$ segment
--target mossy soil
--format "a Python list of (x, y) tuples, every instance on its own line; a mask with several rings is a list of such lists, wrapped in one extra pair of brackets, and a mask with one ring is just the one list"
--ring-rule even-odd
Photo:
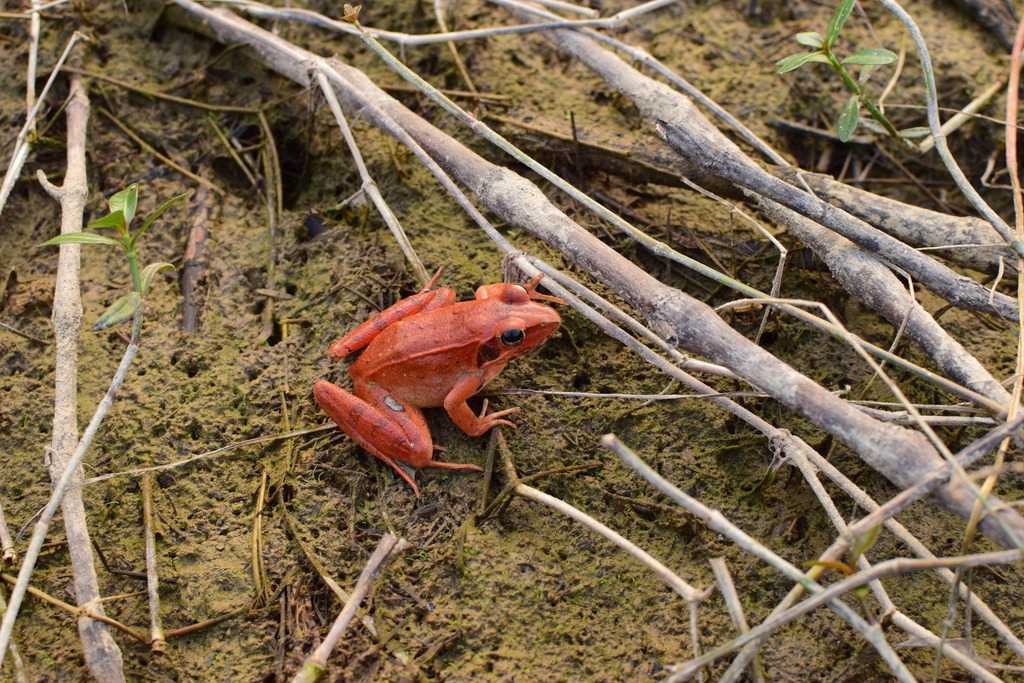
[[(477, 524), (473, 514), (506, 483), (500, 470), (489, 492), (476, 472), (420, 471), (418, 499), (392, 471), (333, 430), (233, 450), (155, 475), (154, 501), (163, 628), (171, 630), (245, 611), (169, 642), (163, 655), (118, 635), (131, 680), (220, 681), (286, 680), (321, 639), (341, 605), (324, 578), (350, 589), (381, 534), (388, 530), (410, 541), (411, 548), (393, 559), (329, 664), (333, 681), (653, 680), (691, 653), (687, 605), (627, 554), (557, 512), (517, 498), (498, 516)], [(316, 95), (267, 71), (245, 50), (227, 49), (189, 31), (155, 3), (52, 9), (43, 23), (42, 64), (51, 65), (73, 29), (86, 30), (94, 42), (78, 49), (79, 67), (142, 87), (199, 101), (262, 110), (278, 148), (284, 212), (269, 231), (262, 131), (255, 113), (211, 112), (161, 101), (101, 80), (90, 80), (90, 220), (103, 214), (106, 195), (139, 181), (141, 215), (196, 184), (140, 150), (110, 120), (116, 117), (165, 154), (225, 190), (206, 196), (208, 234), (199, 289), (199, 332), (184, 333), (178, 275), (158, 275), (146, 302), (141, 352), (85, 461), (86, 476), (172, 463), (238, 442), (325, 424), (309, 390), (318, 377), (347, 384), (346, 366), (326, 359), (326, 346), (374, 312), (418, 287), (379, 216), (357, 195), (362, 181), (327, 110)], [(787, 468), (768, 474), (773, 455), (765, 439), (724, 413), (694, 399), (668, 402), (499, 394), (513, 388), (649, 394), (665, 390), (668, 381), (570, 310), (560, 330), (540, 352), (511, 364), (487, 390), (493, 408), (522, 407), (505, 438), (521, 475), (594, 462), (597, 469), (552, 475), (534, 484), (614, 527), (699, 588), (712, 584), (708, 558), (727, 557), (750, 622), (760, 622), (789, 589), (788, 582), (665, 501), (597, 444), (602, 433), (614, 432), (669, 478), (795, 564), (813, 559), (834, 537), (830, 525), (805, 483)], [(823, 125), (844, 101), (832, 82), (813, 68), (781, 80), (770, 63), (795, 49), (794, 32), (824, 27), (829, 11), (816, 4), (765, 3), (756, 17), (743, 2), (672, 6), (621, 37), (667, 61), (809, 169), (837, 172), (875, 166), (875, 152), (775, 132), (774, 118)], [(63, 177), (62, 78), (44, 110), (49, 122), (1, 219), (3, 273), (0, 320), (41, 341), (0, 330), (0, 503), (15, 534), (46, 501), (50, 483), (42, 463), (51, 432), (53, 365), (50, 320), (57, 253), (37, 246), (59, 230), (59, 209), (27, 172)], [(537, 37), (505, 36), (460, 46), (479, 89), (507, 97), (487, 111), (571, 135), (570, 111), (582, 136), (637, 149), (652, 147), (651, 131), (629, 103)], [(371, 171), (428, 269), (446, 266), (442, 282), (467, 298), (476, 286), (501, 279), (501, 255), (405, 150), (358, 120), (354, 130)], [(557, 143), (508, 126), (505, 130), (558, 168), (676, 236), (692, 229), (745, 281), (768, 289), (776, 260), (768, 252), (748, 255), (763, 240), (723, 209), (675, 188), (597, 170)], [(857, 680), (884, 678), (887, 672), (857, 636), (830, 612), (820, 610), (776, 635), (762, 653), (772, 680)], [(978, 29), (946, 11), (917, 3), (939, 59), (944, 104), (959, 106), (1000, 74), (999, 48)], [(144, 553), (140, 480), (131, 474), (89, 486), (84, 492), (92, 537), (112, 570), (142, 570)], [(29, 598), (18, 622), (16, 642), (32, 681), (88, 679), (72, 615)], [(820, 382), (864, 391), (871, 374), (847, 347), (787, 320), (774, 320), (763, 343)], [(81, 333), (78, 421), (86, 425), (126, 346), (125, 330)], [(786, 274), (785, 295), (824, 300), (852, 329), (885, 344), (893, 331), (849, 299), (823, 272), (793, 268)], [(82, 294), (88, 324), (130, 286), (125, 263), (112, 249), (88, 247), (82, 251)], [(2, 120), (8, 147), (22, 121), (27, 21), (3, 24)], [(775, 423), (795, 430), (881, 499), (895, 492), (850, 454), (764, 398), (739, 399)], [(153, 226), (141, 244), (142, 260), (180, 264), (197, 208), (177, 206)], [(1013, 338), (968, 316), (949, 312), (943, 319), (1002, 377), (1012, 372)], [(383, 84), (398, 84), (358, 42), (283, 23), (274, 28), (293, 41), (360, 66)], [(940, 627), (947, 594), (937, 580), (924, 576), (890, 582), (894, 600), (927, 626)], [(647, 255), (570, 207), (566, 208), (656, 275), (714, 304), (726, 293)], [(462, 434), (440, 409), (427, 412), (432, 434), (450, 461), (484, 464), (494, 444)], [(1018, 568), (976, 572), (976, 589), (1014, 625), (1024, 593)], [(428, 4), (395, 2), (364, 8), (365, 24), (413, 33), (435, 31)], [(922, 503), (904, 521), (939, 553), (958, 550), (961, 523)], [(70, 603), (70, 568), (59, 522), (32, 585)], [(439, 86), (464, 89), (446, 47), (409, 49), (408, 63)], [(735, 635), (717, 592), (700, 609), (701, 645), (707, 649)], [(996, 126), (980, 122), (961, 134), (959, 145), (974, 168), (999, 145)], [(145, 632), (149, 615), (144, 596), (109, 602), (108, 614)], [(456, 7), (455, 26), (468, 29), (504, 21), (498, 10), (470, 1)], [(100, 569), (101, 589), (109, 596), (142, 590), (144, 582)], [(897, 22), (868, 8), (883, 45), (902, 45)], [(404, 103), (453, 132), (455, 125), (422, 98), (401, 92)], [(974, 640), (981, 656), (998, 661), (1006, 652), (979, 627)], [(254, 178), (246, 177), (213, 128), (237, 141)], [(511, 229), (514, 243), (557, 264), (560, 256)], [(919, 84), (910, 58), (900, 101), (918, 102)], [(905, 653), (919, 674), (931, 670), (927, 650)], [(734, 325), (753, 336), (760, 319), (736, 314)], [(883, 534), (876, 558), (904, 552)], [(942, 399), (908, 380), (908, 387), (925, 403)], [(863, 23), (853, 22), (852, 39), (867, 40)], [(909, 201), (928, 202), (901, 183)], [(844, 515), (857, 509), (837, 493)], [(867, 396), (886, 398), (876, 381)], [(718, 379), (722, 391), (744, 388)], [(944, 434), (959, 444), (971, 434)]]

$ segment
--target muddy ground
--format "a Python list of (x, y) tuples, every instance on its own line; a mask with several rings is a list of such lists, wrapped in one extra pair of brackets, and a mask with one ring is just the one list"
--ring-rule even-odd
[[(500, 472), (486, 492), (479, 472), (434, 470), (419, 472), (420, 499), (390, 469), (334, 430), (232, 450), (156, 476), (155, 507), (163, 621), (168, 631), (244, 610), (200, 631), (172, 639), (163, 655), (118, 634), (129, 679), (161, 681), (265, 681), (289, 679), (329, 626), (341, 605), (316, 568), (350, 590), (381, 535), (388, 530), (412, 544), (390, 563), (330, 664), (332, 681), (593, 681), (658, 679), (691, 651), (687, 605), (649, 571), (599, 536), (544, 506), (517, 498), (498, 516), (478, 523), (473, 515), (506, 483)], [(347, 364), (328, 361), (326, 347), (367, 316), (416, 290), (417, 282), (378, 214), (357, 193), (362, 183), (322, 98), (267, 70), (244, 49), (226, 49), (157, 3), (71, 4), (45, 11), (40, 62), (49, 69), (74, 29), (92, 36), (72, 60), (79, 68), (145, 89), (252, 111), (209, 111), (157, 99), (109, 81), (90, 79), (89, 221), (104, 214), (106, 196), (138, 181), (141, 214), (198, 185), (144, 151), (111, 121), (115, 118), (163, 153), (221, 189), (206, 194), (208, 237), (198, 291), (199, 331), (184, 333), (179, 274), (159, 274), (146, 300), (141, 352), (85, 461), (86, 476), (174, 462), (241, 441), (325, 424), (310, 389), (319, 377), (348, 385)], [(538, 353), (513, 363), (485, 391), (493, 408), (522, 407), (505, 438), (521, 475), (592, 462), (599, 468), (544, 477), (534, 485), (599, 518), (700, 588), (714, 582), (708, 558), (727, 558), (750, 622), (761, 621), (791, 587), (778, 574), (670, 505), (597, 443), (612, 431), (667, 477), (795, 564), (812, 560), (832, 541), (833, 529), (802, 478), (788, 467), (769, 475), (772, 452), (764, 437), (699, 400), (646, 403), (633, 400), (500, 394), (510, 389), (649, 394), (664, 390), (669, 381), (572, 311), (562, 308), (563, 326)], [(933, 157), (915, 156), (890, 143), (848, 146), (779, 126), (787, 121), (829, 130), (846, 96), (820, 65), (780, 78), (772, 62), (796, 50), (795, 32), (824, 29), (832, 9), (824, 3), (681, 2), (639, 20), (616, 36), (661, 58), (806, 169), (873, 179), (861, 187), (934, 209), (937, 197), (965, 210)], [(650, 222), (649, 231), (707, 263), (711, 258), (683, 236), (692, 233), (744, 281), (767, 291), (777, 262), (763, 238), (720, 206), (634, 169), (626, 176), (548, 134), (579, 138), (642, 151), (659, 146), (647, 121), (591, 73), (535, 36), (503, 36), (459, 45), (477, 89), (500, 96), (484, 107), (494, 126), (556, 170)], [(57, 250), (38, 246), (59, 231), (59, 208), (30, 176), (39, 168), (57, 182), (64, 174), (63, 77), (47, 101), (39, 141), (0, 220), (0, 320), (40, 342), (0, 329), (0, 504), (15, 534), (45, 502), (51, 484), (41, 461), (50, 439), (53, 397), (52, 305)], [(353, 126), (368, 167), (429, 271), (445, 266), (442, 282), (466, 299), (478, 285), (502, 280), (501, 254), (404, 148), (360, 121)], [(889, 675), (871, 648), (830, 611), (819, 610), (770, 639), (761, 656), (770, 680), (883, 680)], [(937, 62), (941, 105), (958, 108), (1006, 72), (1005, 48), (986, 30), (944, 2), (907, 4), (922, 25)], [(826, 386), (889, 401), (865, 364), (839, 342), (785, 318), (772, 320), (762, 344)], [(122, 476), (84, 489), (91, 532), (111, 569), (143, 570), (142, 502), (138, 476)], [(22, 608), (15, 639), (31, 681), (88, 680), (73, 617), (31, 597)], [(867, 20), (883, 47), (909, 50), (905, 72), (889, 101), (901, 127), (922, 124), (920, 71), (901, 26), (872, 2), (848, 29), (849, 46), (872, 46)], [(877, 344), (889, 344), (893, 331), (797, 254), (783, 281), (785, 296), (823, 300), (852, 329)], [(125, 348), (129, 326), (80, 334), (79, 423), (86, 425)], [(7, 159), (24, 111), (27, 21), (2, 19), (0, 120)], [(852, 454), (766, 398), (739, 399), (771, 422), (799, 433), (880, 500), (896, 492)], [(131, 285), (123, 258), (111, 248), (85, 247), (81, 277), (87, 326)], [(1001, 379), (1013, 373), (1015, 336), (993, 321), (950, 310), (941, 319)], [(265, 22), (288, 40), (362, 68), (382, 85), (401, 84), (360, 42), (296, 24)], [(550, 192), (565, 209), (658, 277), (711, 304), (731, 298), (716, 285), (657, 260)], [(141, 243), (142, 261), (180, 264), (197, 207), (193, 198), (160, 218)], [(940, 629), (948, 593), (937, 579), (924, 575), (887, 582), (896, 603), (925, 625)], [(1018, 566), (974, 572), (974, 588), (1019, 631), (1024, 585)], [(366, 25), (413, 33), (437, 31), (430, 4), (392, 1), (367, 5), (361, 18)], [(902, 521), (938, 554), (959, 552), (962, 523), (921, 502)], [(999, 125), (981, 118), (951, 140), (970, 178), (978, 178), (1003, 139)], [(485, 464), (492, 442), (464, 435), (439, 408), (426, 417), (446, 460)], [(71, 601), (68, 552), (58, 522), (31, 583), (59, 599)], [(447, 47), (408, 48), (405, 61), (437, 86), (466, 90)], [(266, 117), (280, 158), (283, 213), (268, 232), (266, 146), (256, 110)], [(735, 636), (718, 591), (700, 609), (701, 647), (710, 648)], [(418, 94), (394, 89), (401, 101), (493, 159), (504, 161)], [(453, 7), (453, 28), (485, 27), (509, 21), (500, 9), (474, 0)], [(144, 595), (109, 602), (109, 615), (145, 632), (149, 610)], [(975, 625), (973, 641), (980, 657), (999, 662), (1010, 655), (985, 627)], [(101, 590), (110, 596), (143, 590), (144, 582), (100, 569)], [(515, 245), (583, 276), (543, 245), (516, 230), (505, 230)], [(918, 676), (931, 674), (932, 651), (900, 651)], [(908, 378), (903, 386), (922, 403), (953, 400)], [(882, 560), (905, 552), (883, 533), (872, 559)], [(729, 321), (746, 334), (756, 334), (757, 314), (735, 314)], [(955, 448), (977, 434), (952, 428), (941, 433)], [(1019, 498), (1021, 479), (1000, 482), (1004, 500)], [(241, 144), (243, 171), (216, 131)], [(969, 680), (966, 673), (946, 663), (941, 680)], [(337, 17), (340, 7), (315, 1), (305, 6)], [(722, 391), (745, 389), (739, 382), (709, 378)], [(856, 506), (838, 494), (839, 508), (851, 519)], [(982, 113), (1002, 116), (999, 95)], [(1008, 195), (992, 189), (989, 197), (1005, 209)], [(899, 352), (928, 364), (905, 343)], [(800, 245), (768, 224), (791, 249)], [(601, 3), (605, 16), (625, 5)], [(878, 92), (892, 69), (870, 84)]]

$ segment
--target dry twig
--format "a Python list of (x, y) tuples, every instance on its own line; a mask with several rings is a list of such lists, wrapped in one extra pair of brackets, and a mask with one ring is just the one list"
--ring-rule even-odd
[(400, 552), (408, 545), (406, 541), (388, 533), (383, 536), (374, 552), (368, 560), (348, 600), (334, 622), (331, 629), (323, 641), (307, 659), (302, 668), (293, 680), (293, 683), (315, 683), (327, 672), (327, 661), (360, 605), (384, 567), (386, 561), (392, 552)]
[[(82, 323), (82, 307), (79, 286), (80, 246), (76, 244), (61, 245), (54, 299), (53, 321), (56, 351), (55, 370), (55, 399), (52, 441), (49, 450), (49, 469), (56, 499), (60, 499), (62, 485), (80, 482), (83, 477), (79, 460), (75, 461), (72, 454), (78, 441), (77, 406), (78, 346)], [(68, 128), (68, 161), (64, 184), (59, 188), (44, 182), (44, 187), (62, 206), (61, 234), (81, 231), (88, 193), (85, 163), (86, 129), (89, 113), (89, 100), (81, 78), (76, 76), (71, 79), (71, 99), (67, 108)], [(63, 498), (63, 514), (75, 583), (75, 597), (80, 606), (98, 601), (100, 595), (81, 492), (71, 490)], [(78, 624), (87, 663), (94, 676), (103, 681), (123, 680), (121, 653), (104, 624), (83, 617)], [(18, 603), (12, 594), (11, 609), (4, 616), (4, 623), (17, 612)], [(5, 644), (0, 633), (0, 661)], [(97, 604), (95, 610), (102, 615), (103, 607)], [(27, 553), (23, 570), (30, 565)]]

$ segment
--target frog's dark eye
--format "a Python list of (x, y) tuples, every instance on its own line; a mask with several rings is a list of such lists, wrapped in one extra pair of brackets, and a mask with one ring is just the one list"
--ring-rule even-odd
[(515, 346), (521, 343), (525, 338), (525, 332), (521, 329), (511, 329), (502, 333), (499, 337), (501, 343), (507, 346)]

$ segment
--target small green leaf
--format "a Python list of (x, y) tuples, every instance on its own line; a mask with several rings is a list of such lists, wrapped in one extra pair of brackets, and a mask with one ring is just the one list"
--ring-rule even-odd
[(138, 184), (134, 183), (125, 189), (115, 194), (107, 201), (111, 212), (122, 211), (125, 217), (125, 227), (129, 226), (136, 212), (138, 192)]
[(191, 195), (193, 191), (192, 189), (169, 200), (163, 204), (151, 215), (147, 219), (136, 234), (131, 238), (130, 247), (133, 248), (137, 240), (156, 219), (164, 212), (174, 204)]
[(93, 228), (116, 228), (123, 234), (127, 234), (127, 227), (125, 219), (125, 213), (121, 210), (117, 210), (92, 222), (86, 227)]
[(925, 137), (931, 133), (930, 128), (926, 127), (913, 127), (898, 131), (899, 137), (907, 139), (917, 139)]
[(815, 52), (807, 52), (790, 55), (776, 62), (778, 68), (777, 73), (780, 74), (786, 73), (800, 67), (807, 63), (812, 62), (828, 63), (827, 57), (820, 50)]
[(842, 64), (869, 65), (877, 66), (890, 64), (896, 62), (898, 57), (895, 53), (884, 49), (873, 48), (861, 50), (850, 55), (841, 61)]
[(848, 560), (851, 565), (855, 565), (863, 553), (870, 549), (874, 544), (877, 539), (882, 525), (875, 525), (856, 538), (852, 544), (848, 556)]
[(92, 331), (100, 331), (108, 329), (113, 326), (132, 318), (142, 301), (141, 296), (136, 292), (132, 292), (127, 295), (121, 297), (112, 305), (105, 310), (100, 317), (92, 327)]
[(847, 142), (852, 136), (859, 122), (859, 108), (860, 104), (859, 97), (855, 95), (851, 97), (839, 116), (837, 123), (837, 135), (842, 142)]
[(174, 266), (169, 263), (155, 263), (149, 265), (144, 268), (140, 275), (141, 287), (143, 295), (147, 292), (152, 277), (160, 270), (174, 270)]
[(802, 45), (815, 48), (821, 48), (823, 45), (824, 39), (818, 32), (801, 32), (796, 35), (796, 42)]
[(827, 27), (824, 42), (825, 47), (830, 48), (833, 46), (850, 14), (855, 6), (856, 0), (841, 0), (836, 9)]
[(44, 242), (39, 246), (47, 246), (76, 243), (83, 244), (106, 244), (114, 246), (122, 246), (121, 242), (112, 238), (92, 233), (82, 232), (73, 232), (60, 235)]
[(858, 75), (857, 81), (862, 87), (866, 85), (873, 73), (880, 68), (878, 65), (865, 65), (861, 67), (859, 77)]

